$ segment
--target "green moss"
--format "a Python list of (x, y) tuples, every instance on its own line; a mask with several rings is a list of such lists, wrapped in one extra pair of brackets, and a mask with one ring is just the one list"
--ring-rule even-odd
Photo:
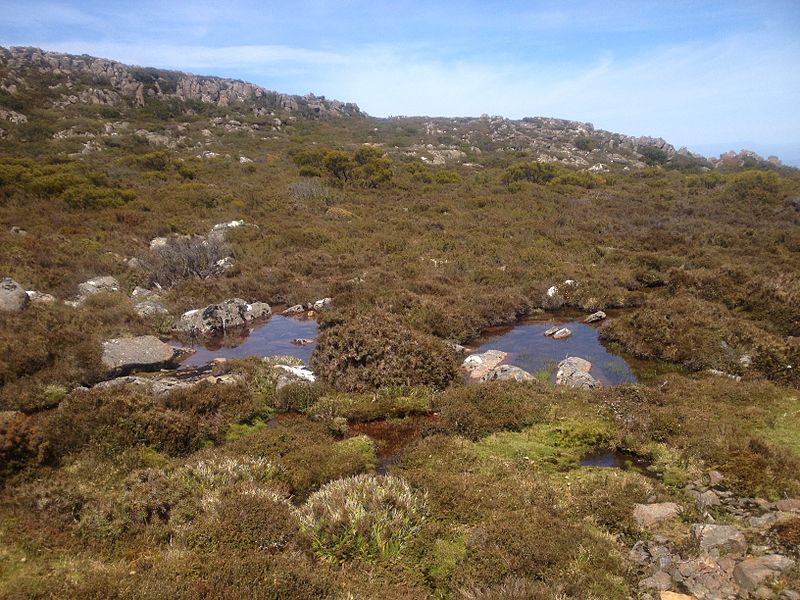
[(427, 573), (434, 585), (440, 587), (446, 584), (455, 571), (460, 562), (464, 560), (467, 552), (467, 541), (465, 536), (461, 535), (450, 539), (436, 539), (434, 543), (427, 561), (428, 562)]
[(245, 423), (232, 424), (228, 429), (225, 435), (225, 441), (234, 441), (246, 436), (250, 435), (258, 431), (264, 427), (266, 423), (261, 417), (257, 417), (254, 419)]
[(560, 470), (574, 466), (587, 451), (608, 442), (611, 432), (609, 425), (599, 421), (568, 421), (560, 423), (536, 425), (519, 432), (502, 432), (493, 434), (476, 443), (477, 450), (482, 455), (527, 462), (547, 470)]

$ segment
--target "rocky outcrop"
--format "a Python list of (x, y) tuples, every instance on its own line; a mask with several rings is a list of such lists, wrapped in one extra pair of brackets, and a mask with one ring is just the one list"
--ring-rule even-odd
[(592, 366), (590, 362), (584, 359), (577, 357), (568, 357), (559, 363), (556, 375), (556, 384), (581, 389), (593, 389), (601, 386), (600, 382), (595, 379), (589, 372)]
[(135, 370), (157, 370), (171, 365), (178, 354), (175, 348), (164, 343), (154, 336), (147, 335), (138, 337), (110, 339), (103, 343), (102, 361), (104, 366), (110, 373), (119, 374), (128, 373)]
[(218, 304), (212, 304), (203, 309), (197, 309), (186, 312), (174, 324), (174, 330), (186, 335), (201, 335), (205, 336), (223, 334), (230, 330), (239, 328), (255, 320), (269, 317), (272, 313), (269, 305), (262, 302), (249, 303), (242, 299), (234, 298)]
[[(303, 112), (311, 116), (339, 117), (361, 115), (357, 105), (310, 95), (300, 97), (276, 93), (257, 85), (237, 80), (214, 77), (206, 77), (171, 71), (134, 67), (110, 60), (82, 55), (78, 56), (23, 47), (0, 48), (0, 70), (6, 73), (0, 83), (5, 91), (13, 95), (21, 87), (31, 87), (26, 75), (30, 72), (45, 73), (60, 76), (61, 80), (53, 89), (62, 91), (54, 105), (86, 104), (112, 106), (128, 105), (143, 106), (151, 99), (195, 101), (223, 106), (238, 104), (249, 104), (256, 110), (271, 109), (283, 111)], [(24, 119), (24, 114), (17, 117), (15, 112), (8, 119)], [(88, 86), (83, 82), (90, 78), (93, 84)]]
[(0, 278), (0, 312), (17, 312), (22, 310), (29, 304), (30, 300), (28, 295), (23, 287), (18, 283), (9, 277)]

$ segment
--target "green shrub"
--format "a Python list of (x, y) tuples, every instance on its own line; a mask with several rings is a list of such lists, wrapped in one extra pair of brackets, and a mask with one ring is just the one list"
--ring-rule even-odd
[(385, 312), (375, 311), (345, 317), (338, 323), (321, 331), (312, 355), (312, 364), (315, 371), (320, 377), (339, 389), (350, 391), (361, 391), (392, 386), (429, 386), (435, 388), (443, 388), (457, 376), (457, 361), (454, 353), (442, 342), (432, 337), (421, 334), (408, 328), (395, 316)]
[(555, 178), (560, 174), (561, 170), (557, 165), (550, 163), (531, 162), (527, 163), (519, 163), (508, 167), (503, 171), (502, 180), (507, 186), (515, 182), (526, 181), (539, 184), (547, 183)]
[(425, 517), (426, 509), (425, 495), (420, 495), (401, 479), (391, 476), (360, 475), (331, 482), (310, 497), (299, 511), (301, 531), (310, 539), (314, 553), (323, 560), (342, 562), (354, 559), (367, 560), (390, 558), (399, 554), (404, 546), (413, 536)]

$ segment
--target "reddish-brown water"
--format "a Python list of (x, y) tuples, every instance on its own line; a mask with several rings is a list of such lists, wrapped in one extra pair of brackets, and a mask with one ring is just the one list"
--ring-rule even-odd
[(408, 446), (420, 436), (423, 426), (434, 421), (438, 418), (435, 414), (427, 416), (409, 417), (402, 419), (381, 420), (364, 423), (353, 423), (349, 429), (349, 436), (366, 435), (376, 442), (378, 459), (376, 470), (379, 474), (387, 474), (391, 466), (399, 460)]

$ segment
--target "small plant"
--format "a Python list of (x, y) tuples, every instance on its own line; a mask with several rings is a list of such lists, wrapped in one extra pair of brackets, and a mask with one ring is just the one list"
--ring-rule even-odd
[(396, 556), (415, 533), (426, 516), (426, 497), (418, 494), (402, 479), (390, 476), (358, 475), (331, 482), (310, 497), (299, 511), (300, 528), (310, 539), (314, 553), (323, 560), (343, 562), (354, 559), (371, 560)]

